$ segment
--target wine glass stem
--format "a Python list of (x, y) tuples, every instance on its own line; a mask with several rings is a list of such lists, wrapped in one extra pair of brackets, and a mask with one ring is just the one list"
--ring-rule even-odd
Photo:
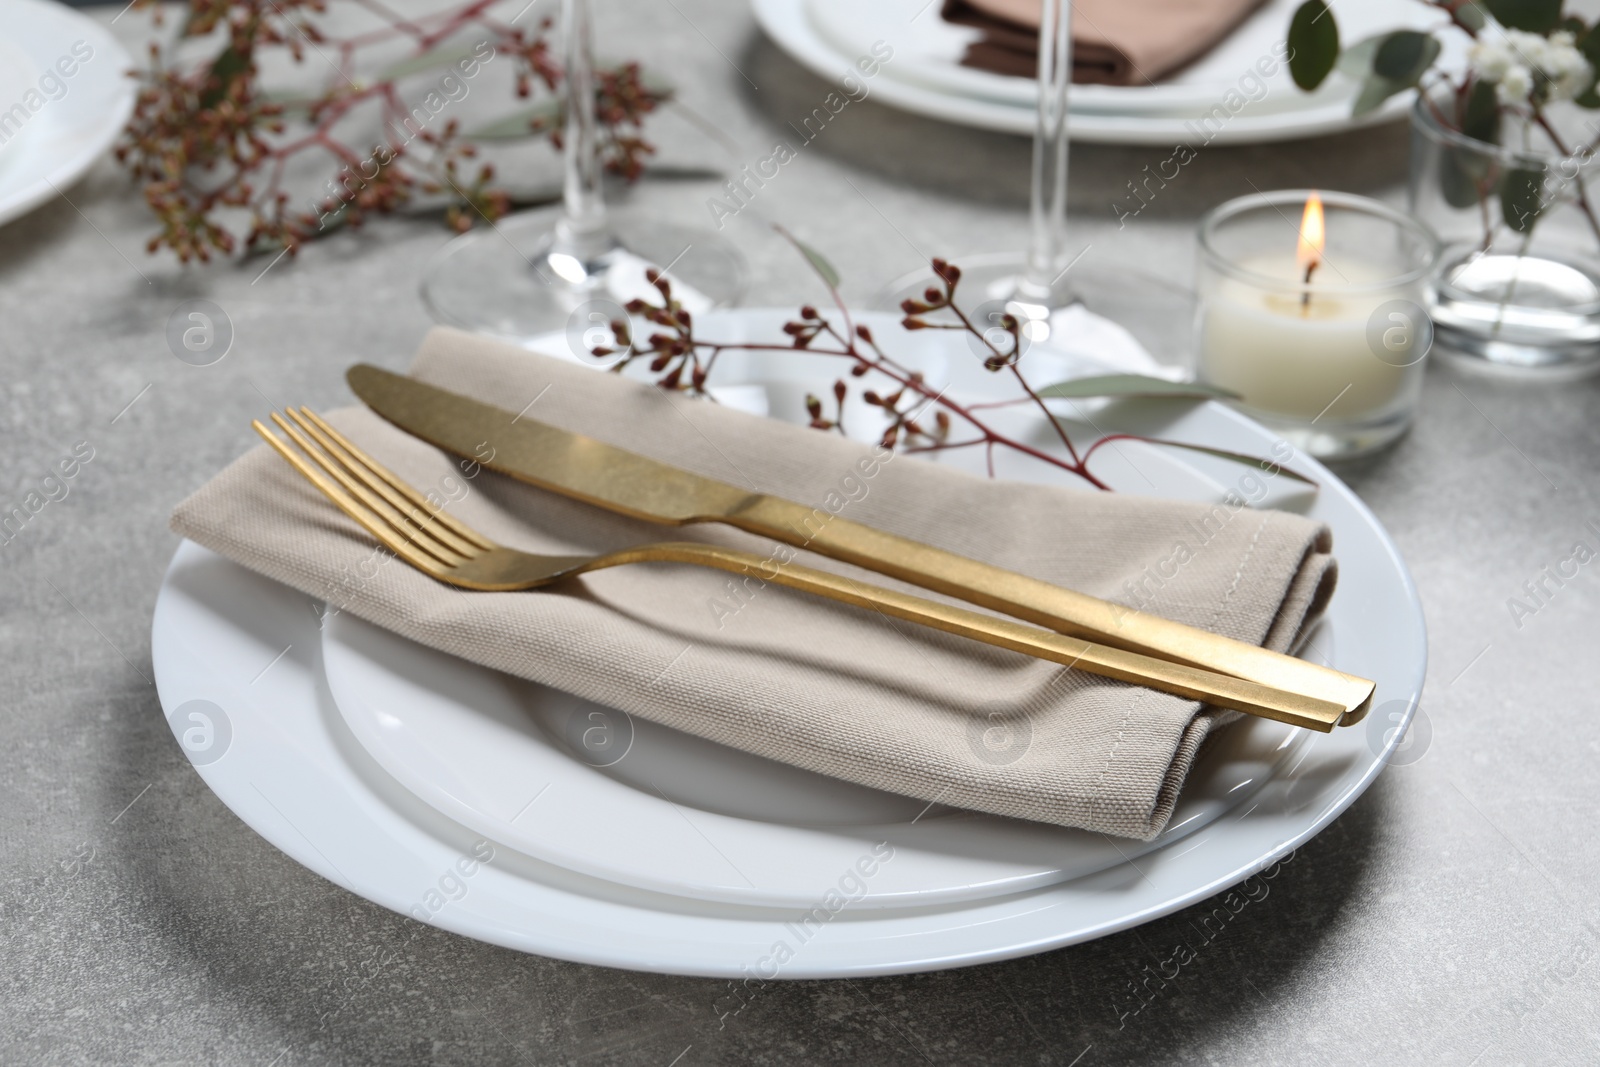
[(1065, 236), (1065, 220), (1068, 162), (1067, 114), (1072, 65), (1070, 26), (1070, 3), (1066, 0), (1042, 0), (1039, 46), (1038, 79), (1039, 98), (1033, 152), (1030, 199), (1030, 231), (1025, 270), (1019, 294), (1048, 303), (1059, 277)]
[(609, 245), (609, 228), (601, 184), (602, 163), (598, 148), (596, 108), (596, 81), (592, 41), (592, 6), (590, 0), (562, 0), (565, 43), (566, 119), (563, 131), (564, 181), (563, 216), (557, 226), (557, 242), (586, 262)]

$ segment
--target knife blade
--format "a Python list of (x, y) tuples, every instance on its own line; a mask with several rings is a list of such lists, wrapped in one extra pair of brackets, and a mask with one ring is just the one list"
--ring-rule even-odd
[(1357, 723), (1368, 712), (1375, 685), (1369, 680), (1070, 590), (864, 525), (823, 510), (701, 476), (591, 438), (365, 363), (347, 371), (349, 387), (376, 413), (417, 438), (520, 481), (624, 515), (669, 526), (718, 522), (877, 572), (1060, 632), (1119, 648), (1339, 703), (1346, 709), (1340, 725)]

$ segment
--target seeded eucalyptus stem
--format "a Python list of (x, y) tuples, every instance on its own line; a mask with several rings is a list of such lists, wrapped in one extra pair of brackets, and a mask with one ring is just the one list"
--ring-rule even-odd
[[(183, 0), (178, 42), (196, 46), (215, 36), (208, 53), (191, 60), (151, 43), (148, 69), (137, 72), (136, 105), (115, 155), (138, 182), (159, 228), (146, 247), (152, 254), (165, 247), (185, 262), (244, 252), (293, 253), (306, 241), (412, 206), (420, 193), (441, 200), (446, 222), (458, 231), (499, 217), (519, 203), (478, 156), (483, 143), (545, 136), (559, 149), (568, 123), (550, 103), (565, 86), (565, 72), (551, 55), (548, 18), (523, 28), (501, 15), (514, 0), (444, 0), (429, 13), (403, 17), (379, 0), (347, 0), (377, 18), (378, 26), (350, 36), (335, 36), (323, 28), (330, 0)], [(605, 167), (633, 181), (654, 148), (640, 136), (644, 119), (671, 95), (646, 86), (636, 63), (594, 71), (584, 85), (588, 124), (581, 132), (588, 146), (598, 143)], [(453, 106), (469, 95), (480, 68), (510, 69), (516, 98), (545, 97), (471, 133), (462, 129)], [(315, 70), (326, 60), (334, 74), (317, 90), (290, 95), (263, 84), (262, 66), (298, 65), (309, 60)], [(290, 161), (324, 158), (327, 179), (319, 189), (293, 190), (284, 183)], [(350, 140), (351, 118), (367, 112), (381, 131), (372, 141)], [(408, 53), (400, 62), (359, 64), (379, 49), (400, 46)], [(129, 8), (154, 8), (158, 26), (165, 10), (152, 0), (133, 0)], [(249, 219), (242, 236), (232, 224), (241, 214)]]
[[(1107, 440), (1141, 440), (1154, 445), (1192, 449), (1239, 462), (1252, 463), (1314, 485), (1311, 480), (1274, 462), (1183, 442), (1125, 434), (1104, 436), (1082, 451), (1046, 403), (1051, 393), (1063, 385), (1038, 388), (1023, 374), (1023, 330), (1015, 315), (1004, 314), (999, 325), (1010, 341), (1003, 347), (986, 335), (955, 302), (961, 268), (940, 258), (930, 262), (938, 284), (925, 289), (921, 300), (903, 301), (901, 327), (907, 331), (934, 329), (961, 331), (978, 345), (985, 369), (993, 373), (1008, 372), (1022, 393), (1019, 397), (965, 404), (932, 387), (921, 374), (888, 355), (867, 325), (856, 323), (839, 290), (837, 275), (820, 254), (779, 229), (813, 267), (840, 315), (837, 326), (808, 303), (781, 328), (789, 342), (721, 342), (697, 336), (693, 316), (675, 296), (669, 278), (652, 267), (645, 275), (659, 300), (634, 298), (625, 309), (654, 327), (647, 337), (636, 339), (630, 317), (610, 323), (615, 343), (592, 346), (589, 354), (603, 359), (621, 356), (611, 367), (614, 373), (643, 360), (661, 388), (712, 399), (707, 383), (717, 360), (724, 351), (784, 352), (849, 360), (848, 371), (833, 384), (834, 417), (827, 417), (821, 397), (806, 397), (811, 428), (843, 434), (843, 413), (850, 379), (876, 375), (892, 384), (893, 391), (886, 396), (871, 388), (862, 389), (861, 401), (882, 411), (890, 422), (878, 443), (910, 455), (983, 447), (989, 476), (994, 477), (996, 452), (1003, 450), (1029, 457), (1070, 473), (1103, 492), (1111, 488), (1088, 467), (1091, 456)], [(1022, 404), (1037, 407), (1067, 453), (1056, 455), (993, 428), (980, 412)], [(1100, 392), (1054, 392), (1055, 396), (1172, 395), (1173, 383), (1124, 375), (1136, 388)], [(971, 435), (951, 436), (957, 422)], [(930, 319), (947, 313), (952, 321)]]

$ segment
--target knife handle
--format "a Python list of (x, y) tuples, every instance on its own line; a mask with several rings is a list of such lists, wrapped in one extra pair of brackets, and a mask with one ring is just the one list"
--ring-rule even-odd
[(1375, 686), (1372, 681), (1071, 590), (775, 497), (755, 494), (719, 520), (745, 530), (1005, 614), (1051, 630), (1127, 651), (1234, 677), (1339, 704), (1345, 709), (1340, 725), (1358, 723), (1369, 709)]

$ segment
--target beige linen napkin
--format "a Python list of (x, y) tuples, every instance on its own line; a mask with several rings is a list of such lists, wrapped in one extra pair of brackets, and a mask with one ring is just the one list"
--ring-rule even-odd
[[(1219, 43), (1262, 4), (1265, 0), (1074, 0), (1072, 40), (1073, 82), (1081, 84), (1150, 85), (1193, 61)], [(1037, 69), (1041, 0), (946, 0), (941, 16), (947, 21), (980, 29), (985, 36), (970, 46), (962, 64), (1012, 76), (1034, 77)]]
[[(1232, 715), (781, 588), (681, 564), (632, 565), (595, 573), (546, 592), (472, 593), (449, 588), (376, 551), (374, 542), (263, 445), (237, 460), (175, 509), (175, 531), (260, 573), (424, 644), (746, 751), (857, 783), (944, 804), (1139, 838), (1160, 832), (1202, 739)], [(418, 378), (598, 438), (714, 478), (745, 485), (1102, 597), (1130, 600), (1130, 583), (1142, 583), (1150, 610), (1234, 637), (1283, 649), (1332, 589), (1328, 530), (1298, 516), (981, 479), (911, 457), (889, 456), (841, 437), (749, 415), (456, 331), (437, 329), (427, 337), (411, 371)], [(697, 538), (777, 554), (778, 546), (721, 526), (667, 528), (629, 520), (482, 470), (412, 438), (362, 407), (333, 412), (331, 421), (419, 489), (454, 501), (451, 512), (501, 543), (542, 553), (600, 552), (646, 541)], [(800, 551), (799, 560), (892, 586), (892, 581)], [(1180, 543), (1193, 558), (1174, 564)]]

